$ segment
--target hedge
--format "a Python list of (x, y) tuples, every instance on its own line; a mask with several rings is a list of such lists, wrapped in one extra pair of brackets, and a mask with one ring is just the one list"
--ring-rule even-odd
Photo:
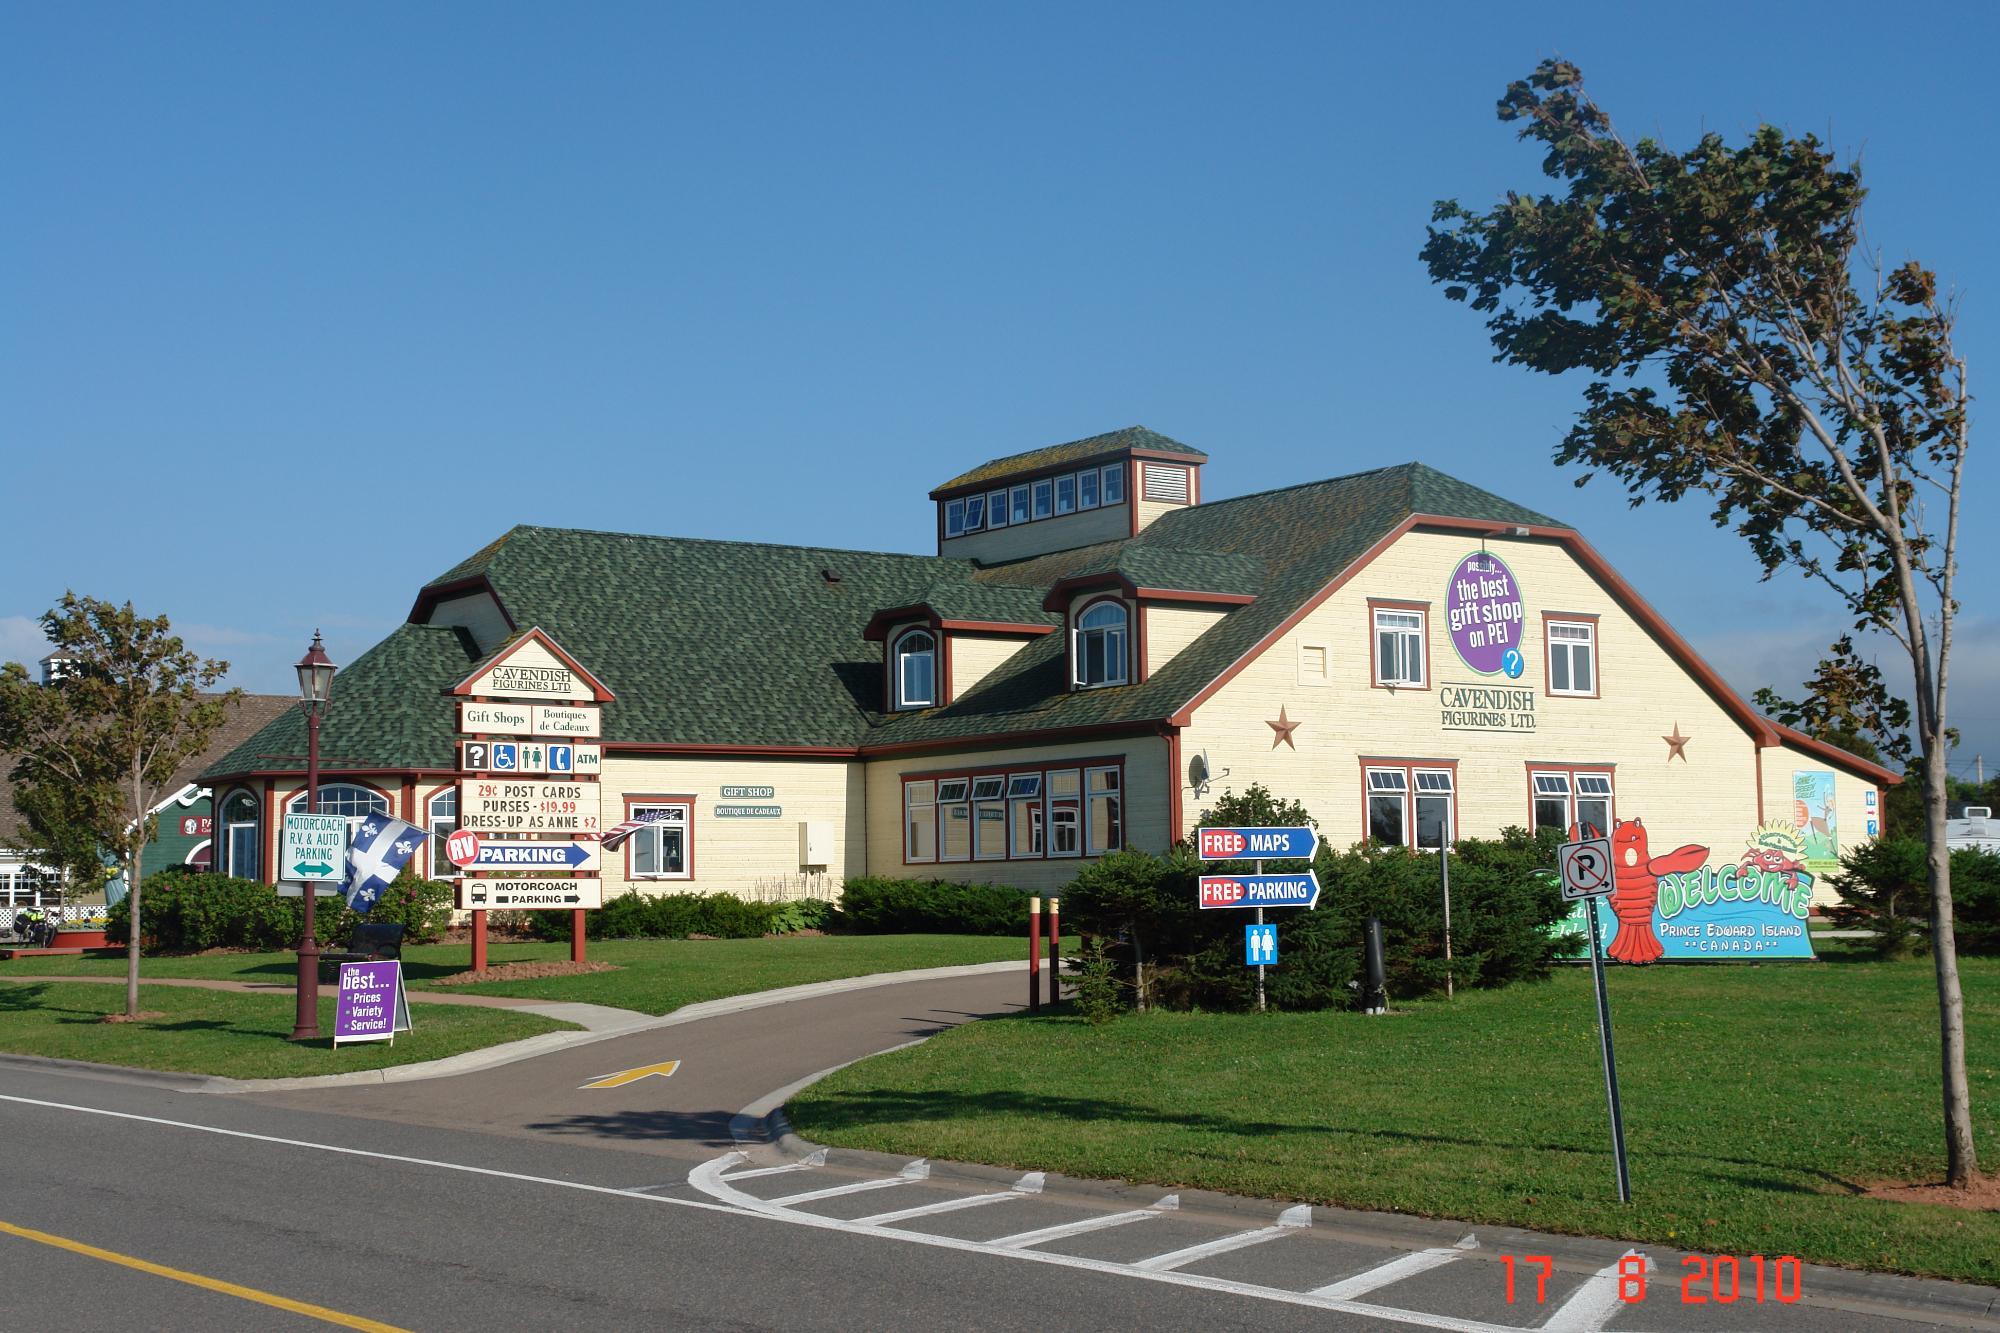
[(908, 879), (870, 876), (847, 880), (844, 886), (839, 909), (830, 922), (830, 928), (853, 933), (945, 933), (1001, 936), (1026, 933), (1028, 891), (1003, 885), (931, 879)]
[[(278, 897), (274, 886), (257, 881), (172, 867), (143, 879), (141, 909), (144, 939), (150, 948), (163, 952), (195, 952), (219, 948), (278, 950), (296, 947), (302, 933), (303, 899)], [(395, 922), (405, 925), (408, 944), (436, 941), (451, 921), (455, 890), (448, 882), (419, 880), (407, 874), (392, 884), (370, 914), (358, 916), (339, 897), (318, 899), (315, 910), (315, 936), (322, 945), (345, 941), (358, 921)], [(130, 937), (130, 897), (108, 908), (107, 938), (122, 944)]]

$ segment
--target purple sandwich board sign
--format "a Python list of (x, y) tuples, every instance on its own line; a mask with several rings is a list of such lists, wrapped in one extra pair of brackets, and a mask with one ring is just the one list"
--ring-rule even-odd
[(397, 1032), (412, 1030), (399, 960), (341, 963), (333, 1044), (385, 1040), (392, 1042)]

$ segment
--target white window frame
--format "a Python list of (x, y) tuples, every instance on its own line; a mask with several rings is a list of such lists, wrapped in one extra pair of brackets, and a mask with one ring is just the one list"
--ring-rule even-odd
[[(1078, 858), (1084, 854), (1084, 790), (1081, 769), (1049, 769), (1045, 786), (1047, 793), (1047, 817), (1045, 825), (1045, 856), (1055, 859)], [(1076, 784), (1074, 794), (1057, 795), (1057, 778), (1072, 778)], [(1066, 825), (1073, 841), (1071, 850), (1059, 850), (1058, 828)], [(1064, 809), (1069, 816), (1068, 821), (1058, 821), (1057, 814)]]
[[(1125, 818), (1122, 775), (1118, 765), (1091, 766), (1084, 770), (1083, 794), (1085, 821), (1084, 847), (1087, 855), (1095, 857), (1109, 854), (1122, 849)], [(1100, 799), (1107, 803), (1111, 828), (1108, 835), (1101, 829), (1098, 811)], [(1108, 775), (1108, 783), (1098, 785)]]
[[(1388, 688), (1426, 688), (1428, 679), (1428, 618), (1425, 610), (1414, 608), (1376, 607), (1371, 609), (1371, 656), (1374, 666), (1374, 684)], [(1416, 667), (1415, 677), (1407, 679), (1392, 677), (1384, 653), (1384, 638), (1386, 633), (1393, 633), (1400, 639), (1414, 639)], [(1399, 620), (1415, 619), (1415, 626), (1397, 623), (1385, 626), (1383, 621), (1390, 616)]]
[[(1000, 774), (983, 774), (973, 779), (971, 794), (973, 859), (981, 861), (1008, 860), (1007, 777)], [(991, 824), (997, 824), (997, 846), (990, 853), (982, 848), (982, 836)], [(997, 819), (991, 819), (988, 815), (997, 815)]]
[(944, 532), (947, 539), (956, 538), (965, 534), (965, 503), (963, 499), (953, 499), (945, 502), (944, 509)]
[(1601, 827), (1594, 824), (1595, 836), (1609, 837), (1615, 824), (1615, 774), (1604, 770), (1574, 770), (1573, 775), (1572, 822), (1580, 827), (1584, 823), (1583, 806), (1587, 803), (1595, 804), (1601, 802), (1604, 808)]
[(1122, 462), (1103, 466), (1100, 470), (1101, 480), (1100, 492), (1102, 505), (1109, 506), (1125, 502), (1125, 467)]
[(981, 530), (984, 526), (986, 498), (983, 493), (968, 496), (964, 498), (965, 511), (964, 531), (968, 534)]
[[(1008, 829), (1008, 859), (1041, 859), (1045, 856), (1047, 826), (1043, 792), (1044, 778), (1042, 772), (1009, 774), (1006, 796), (1009, 814)], [(1028, 850), (1021, 849), (1021, 835), (1024, 815), (1030, 836)]]
[[(654, 811), (680, 812), (680, 818), (666, 817), (648, 824), (636, 831), (628, 843), (632, 880), (658, 881), (689, 880), (693, 879), (692, 804), (684, 801), (636, 801), (628, 806), (627, 818)], [(681, 869), (677, 871), (658, 869), (665, 862), (666, 836), (669, 831), (678, 831), (681, 839)], [(649, 848), (655, 869), (650, 871), (641, 869), (641, 860)]]
[(1009, 526), (1008, 503), (1008, 490), (1002, 489), (987, 493), (987, 513), (986, 524), (988, 531)]
[[(1408, 770), (1401, 767), (1368, 766), (1364, 771), (1365, 812), (1366, 816), (1365, 833), (1368, 841), (1408, 848), (1411, 844), (1411, 796)], [(1374, 815), (1376, 800), (1394, 800), (1397, 806), (1401, 840), (1393, 844), (1383, 843), (1376, 836)]]
[(1013, 486), (1010, 491), (1010, 523), (1017, 525), (1032, 521), (1031, 494), (1032, 488), (1026, 484)]
[[(393, 803), (383, 794), (361, 784), (345, 782), (321, 783), (316, 794), (319, 813), (339, 813), (344, 815), (351, 826), (374, 815), (394, 817)], [(326, 810), (330, 796), (337, 802), (349, 797), (354, 793), (361, 793), (369, 809), (364, 812)], [(285, 809), (287, 813), (306, 813), (306, 792), (302, 789), (287, 798)]]
[[(939, 778), (936, 807), (938, 820), (937, 841), (937, 858), (940, 863), (953, 863), (971, 861), (974, 846), (971, 805), (969, 800), (970, 780), (964, 777)], [(950, 826), (951, 811), (959, 811), (965, 823), (966, 842), (964, 855), (948, 855), (947, 831)]]
[(1540, 818), (1540, 806), (1542, 802), (1560, 800), (1563, 812), (1559, 827), (1565, 838), (1573, 822), (1575, 793), (1570, 771), (1566, 769), (1539, 769), (1530, 771), (1531, 803), (1530, 832), (1539, 832), (1544, 826)]
[[(1077, 482), (1074, 474), (1065, 474), (1054, 478), (1054, 512), (1058, 517), (1076, 512), (1076, 494)], [(1064, 495), (1067, 487), (1067, 499)]]
[[(458, 790), (454, 785), (435, 793), (427, 799), (425, 812), (426, 828), (429, 835), (426, 846), (428, 878), (435, 880), (447, 880), (461, 878), (464, 872), (450, 861), (444, 852), (446, 839), (458, 828)], [(438, 808), (441, 802), (449, 802), (450, 814), (441, 814)]]
[[(218, 843), (222, 864), (212, 867), (231, 877), (258, 879), (262, 878), (262, 833), (261, 826), (262, 804), (255, 794), (247, 789), (232, 789), (216, 807), (222, 832)], [(246, 875), (238, 866), (235, 854), (236, 834), (240, 829), (250, 834), (251, 865)], [(252, 820), (228, 822), (229, 808), (239, 798), (247, 801), (256, 815)]]
[[(940, 658), (938, 636), (925, 626), (912, 626), (897, 633), (891, 643), (890, 659), (894, 704), (896, 710), (912, 710), (935, 706), (939, 695)], [(917, 700), (910, 697), (906, 675), (905, 658), (925, 656), (930, 660), (930, 687), (927, 699)], [(905, 644), (919, 634), (929, 641), (929, 648), (921, 650), (906, 650)]]
[[(1598, 696), (1597, 645), (1597, 625), (1592, 621), (1551, 618), (1545, 621), (1545, 649), (1549, 665), (1549, 692), (1552, 696), (1593, 697)], [(1590, 678), (1589, 688), (1576, 688), (1576, 664), (1579, 658), (1585, 661)], [(1557, 686), (1558, 662), (1569, 677), (1569, 686)], [(1557, 637), (1559, 631), (1581, 632), (1571, 637)]]
[[(931, 864), (937, 860), (937, 834), (936, 797), (937, 783), (935, 779), (907, 780), (904, 785), (904, 861), (908, 864)], [(929, 833), (929, 853), (921, 856), (914, 845), (919, 827)]]
[[(1450, 768), (1436, 768), (1412, 767), (1410, 829), (1411, 845), (1421, 850), (1437, 850), (1455, 843), (1455, 775)], [(1425, 802), (1443, 802), (1442, 842), (1436, 846), (1423, 842), (1423, 813)]]
[(1076, 474), (1077, 507), (1079, 511), (1092, 510), (1099, 507), (1100, 479), (1098, 469), (1092, 468)]
[(1043, 478), (1032, 483), (1032, 518), (1039, 521), (1053, 516), (1054, 511), (1053, 492), (1053, 478)]
[[(1089, 603), (1077, 616), (1077, 626), (1071, 633), (1072, 683), (1076, 689), (1091, 689), (1127, 684), (1131, 675), (1130, 632), (1131, 611), (1121, 600), (1104, 598)], [(1089, 678), (1090, 640), (1099, 636), (1103, 641), (1104, 679), (1093, 680)], [(1120, 618), (1117, 625), (1088, 626), (1083, 623), (1102, 608), (1115, 608)], [(1110, 665), (1115, 647), (1118, 671), (1113, 675)]]

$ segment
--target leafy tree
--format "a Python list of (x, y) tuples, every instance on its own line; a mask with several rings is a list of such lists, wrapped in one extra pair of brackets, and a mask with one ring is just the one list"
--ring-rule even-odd
[[(49, 640), (73, 660), (67, 672), (48, 686), (38, 685), (19, 662), (0, 667), (0, 748), (15, 754), (14, 779), (41, 801), (87, 830), (125, 873), (132, 928), (129, 932), (126, 1013), (137, 1014), (143, 849), (157, 831), (153, 810), (170, 791), (175, 770), (206, 747), (241, 692), (203, 693), (227, 672), (228, 663), (198, 658), (171, 632), (168, 619), (138, 617), (129, 601), (123, 607), (66, 592), (58, 606), (40, 619)], [(51, 796), (52, 789), (67, 789), (67, 796)]]
[(96, 831), (103, 819), (90, 808), (91, 800), (103, 794), (81, 791), (69, 784), (24, 772), (25, 766), (17, 762), (13, 799), (26, 833), (11, 840), (16, 850), (32, 854), (38, 863), (60, 872), (64, 883), (87, 892), (104, 883), (106, 869)]
[(1947, 685), (1957, 606), (1954, 587), (1964, 469), (1970, 444), (1966, 363), (1954, 346), (1955, 311), (1931, 272), (1912, 262), (1890, 269), (1860, 247), (1860, 167), (1839, 164), (1814, 136), (1792, 137), (1767, 124), (1734, 149), (1713, 132), (1682, 153), (1647, 138), (1628, 144), (1589, 95), (1574, 64), (1552, 59), (1506, 90), (1497, 114), (1543, 151), (1542, 170), (1560, 192), (1509, 195), (1485, 213), (1441, 201), (1421, 256), (1445, 295), (1484, 313), (1498, 360), (1550, 374), (1586, 370), (1583, 408), (1554, 457), (1619, 479), (1635, 504), (1705, 495), (1717, 526), (1735, 529), (1770, 576), (1787, 567), (1828, 588), (1862, 631), (1891, 635), (1911, 659), (1915, 740), (1922, 756), (1929, 904), (1939, 1000), (1948, 1181), (1963, 1186), (1977, 1175), (1946, 842)]
[(1791, 701), (1767, 686), (1756, 691), (1753, 699), (1761, 710), (1778, 721), (1870, 761), (1909, 766), (1912, 752), (1909, 705), (1889, 692), (1878, 667), (1860, 657), (1849, 634), (1836, 641), (1807, 683), (1804, 700)]

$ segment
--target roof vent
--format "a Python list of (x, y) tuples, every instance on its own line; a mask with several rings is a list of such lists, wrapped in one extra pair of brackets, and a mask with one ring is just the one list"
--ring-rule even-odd
[(842, 582), (842, 575), (830, 568), (823, 567), (820, 572), (824, 582), (830, 585)]
[(1991, 808), (1983, 806), (1966, 806), (1964, 810), (1964, 816), (1969, 819), (1991, 819)]

